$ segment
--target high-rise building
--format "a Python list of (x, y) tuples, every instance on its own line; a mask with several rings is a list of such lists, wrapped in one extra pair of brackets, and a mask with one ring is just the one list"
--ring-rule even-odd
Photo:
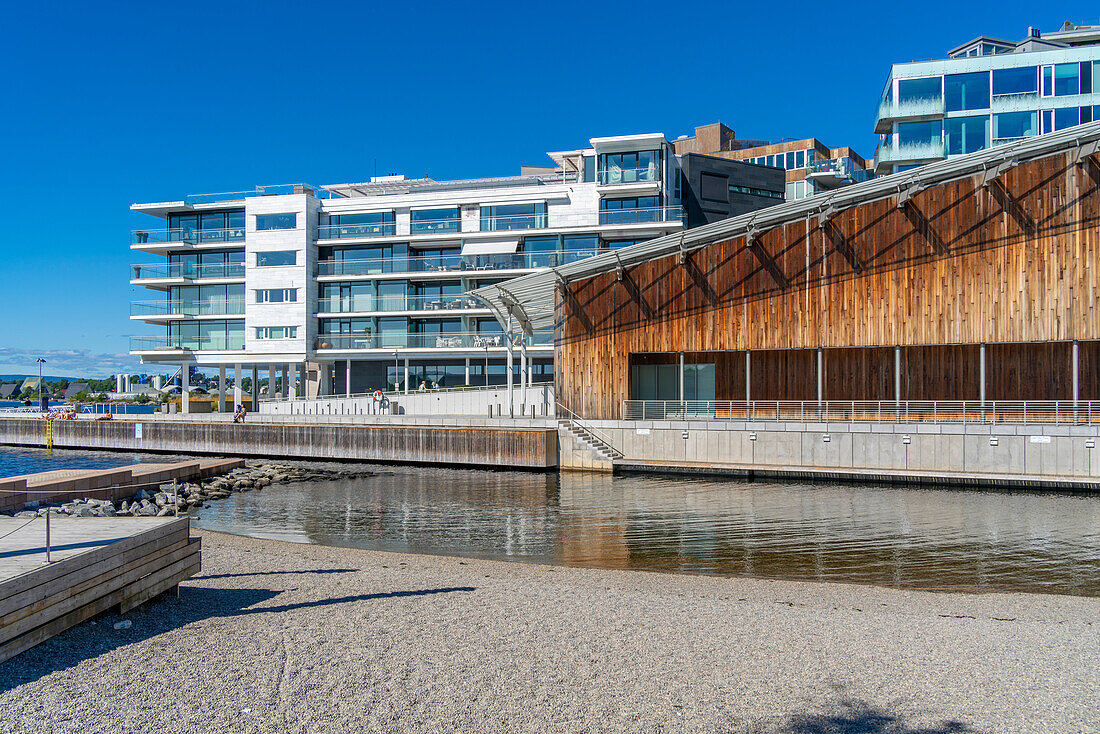
[(872, 178), (871, 164), (849, 147), (830, 148), (815, 138), (782, 141), (774, 143), (764, 140), (738, 140), (734, 131), (720, 122), (695, 128), (694, 136), (680, 136), (673, 144), (676, 152), (683, 154), (692, 152), (782, 169), (785, 177), (785, 189), (782, 198), (791, 201)]
[(875, 157), (876, 173), (886, 174), (1099, 119), (1100, 94), (1094, 93), (1096, 73), (1100, 70), (1100, 26), (1075, 26), (1067, 22), (1057, 32), (1045, 33), (1030, 27), (1026, 38), (1018, 42), (980, 36), (948, 52), (946, 59), (894, 64), (881, 98), (875, 124), (881, 141)]
[(147, 363), (229, 369), (263, 371), (273, 378), (282, 372), (281, 390), (301, 379), (304, 395), (349, 394), (378, 389), (417, 389), (421, 382), (443, 386), (506, 383), (506, 363), (530, 382), (553, 379), (553, 334), (507, 332), (508, 317), (467, 295), (467, 291), (714, 220), (768, 206), (783, 198), (784, 177), (780, 170), (699, 154), (678, 155), (663, 134), (593, 138), (584, 149), (549, 153), (553, 166), (522, 168), (520, 176), (449, 181), (383, 175), (366, 182), (319, 186), (262, 187), (243, 193), (190, 196), (174, 201), (133, 205), (131, 209), (162, 219), (162, 226), (134, 231), (131, 249), (162, 258), (161, 263), (133, 265), (131, 284), (153, 289), (157, 298), (132, 303), (131, 318), (158, 327), (159, 333), (131, 338), (131, 352)]

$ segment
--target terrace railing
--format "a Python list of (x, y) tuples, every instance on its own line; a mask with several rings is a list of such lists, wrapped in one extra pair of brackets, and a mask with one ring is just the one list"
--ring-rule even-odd
[(461, 255), (457, 252), (451, 255), (420, 257), (413, 256), (349, 260), (320, 261), (317, 265), (317, 276), (347, 276), (413, 272), (468, 272), (536, 269), (556, 266), (580, 260), (598, 254), (599, 250), (571, 250), (558, 252), (529, 252)]
[(220, 315), (240, 315), (245, 313), (245, 303), (243, 299), (213, 299), (194, 301), (174, 301), (168, 300), (131, 302), (131, 316), (197, 316)]
[(654, 207), (652, 208), (622, 209), (601, 209), (599, 221), (601, 225), (614, 225), (671, 222), (683, 221), (683, 207)]
[[(453, 332), (449, 333), (387, 333), (365, 334), (322, 334), (317, 337), (313, 348), (320, 350), (342, 350), (379, 349), (395, 350), (408, 349), (502, 349), (507, 346), (506, 337), (503, 333), (490, 333)], [(524, 337), (527, 346), (538, 346), (541, 340), (536, 337)], [(519, 347), (520, 337), (514, 337), (513, 345)]]
[(623, 420), (688, 420), (856, 422), (923, 423), (1045, 424), (1058, 423), (1083, 424), (1090, 425), (1100, 423), (1100, 402), (1084, 401), (771, 401), (731, 401), (709, 400), (670, 401), (658, 400), (624, 400), (622, 411)]
[(396, 234), (396, 224), (392, 222), (380, 222), (376, 223), (344, 224), (338, 225), (322, 225), (318, 227), (318, 239), (335, 239), (392, 236)]
[(172, 351), (243, 351), (245, 347), (244, 335), (217, 337), (189, 337), (159, 336), (140, 336), (130, 337), (130, 352)]
[(442, 296), (434, 295), (418, 296), (414, 295), (402, 296), (390, 296), (355, 295), (348, 297), (334, 297), (318, 299), (318, 312), (323, 314), (340, 313), (410, 311), (452, 311), (468, 309), (484, 309), (485, 305), (471, 297), (460, 295)]
[(181, 243), (189, 245), (245, 241), (245, 227), (240, 227), (221, 229), (200, 229), (184, 228), (166, 229), (134, 230), (131, 236), (131, 243), (136, 245)]
[(152, 265), (132, 265), (133, 280), (144, 280), (178, 278), (189, 279), (220, 278), (243, 279), (245, 275), (245, 263), (211, 264), (179, 263), (168, 263)]

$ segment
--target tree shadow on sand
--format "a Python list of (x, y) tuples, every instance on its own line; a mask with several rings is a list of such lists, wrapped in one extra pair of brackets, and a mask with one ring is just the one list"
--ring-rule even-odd
[[(85, 660), (96, 657), (122, 646), (139, 642), (165, 633), (194, 634), (184, 629), (187, 625), (218, 618), (228, 618), (251, 614), (276, 613), (298, 609), (393, 598), (416, 597), (447, 593), (476, 591), (476, 587), (449, 587), (406, 590), (326, 598), (271, 606), (263, 605), (281, 594), (281, 590), (257, 588), (229, 589), (184, 586), (178, 599), (171, 590), (123, 616), (108, 611), (89, 621), (81, 623), (34, 647), (0, 664), (0, 694), (53, 673), (74, 667)], [(127, 629), (116, 630), (113, 625), (123, 619), (130, 621), (132, 626)]]
[(931, 727), (914, 727), (909, 725), (900, 717), (861, 701), (845, 700), (838, 703), (835, 710), (826, 712), (793, 716), (782, 731), (788, 734), (960, 734), (976, 731), (967, 725), (957, 721), (947, 721)]

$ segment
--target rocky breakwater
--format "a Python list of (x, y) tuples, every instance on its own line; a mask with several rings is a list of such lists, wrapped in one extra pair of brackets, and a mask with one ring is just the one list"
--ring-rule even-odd
[(118, 502), (87, 498), (15, 512), (15, 517), (41, 517), (48, 514), (78, 517), (168, 516), (208, 505), (208, 501), (228, 498), (234, 492), (256, 491), (272, 485), (314, 481), (330, 481), (360, 476), (368, 476), (372, 472), (356, 470), (333, 470), (291, 465), (263, 463), (232, 470), (224, 475), (197, 482), (180, 482), (175, 488), (171, 482), (139, 490), (132, 496)]

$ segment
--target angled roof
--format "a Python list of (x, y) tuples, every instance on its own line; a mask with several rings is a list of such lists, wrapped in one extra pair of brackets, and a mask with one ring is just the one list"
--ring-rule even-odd
[(524, 332), (553, 326), (555, 322), (555, 294), (560, 285), (683, 252), (688, 252), (755, 231), (761, 231), (815, 216), (828, 216), (862, 204), (898, 196), (908, 197), (923, 189), (980, 174), (997, 176), (1021, 163), (1080, 149), (1085, 155), (1100, 151), (1100, 122), (1094, 122), (953, 158), (802, 199), (792, 201), (604, 253), (572, 263), (554, 267), (498, 284), (475, 289), (469, 293), (488, 305), (502, 322), (510, 315), (517, 319)]
[(20, 385), (19, 383), (10, 383), (8, 384), (0, 385), (0, 397), (5, 398), (9, 397), (17, 392)]
[(74, 383), (70, 383), (64, 392), (64, 398), (67, 399), (81, 392), (87, 392), (88, 388), (88, 383), (84, 382), (78, 382)]

